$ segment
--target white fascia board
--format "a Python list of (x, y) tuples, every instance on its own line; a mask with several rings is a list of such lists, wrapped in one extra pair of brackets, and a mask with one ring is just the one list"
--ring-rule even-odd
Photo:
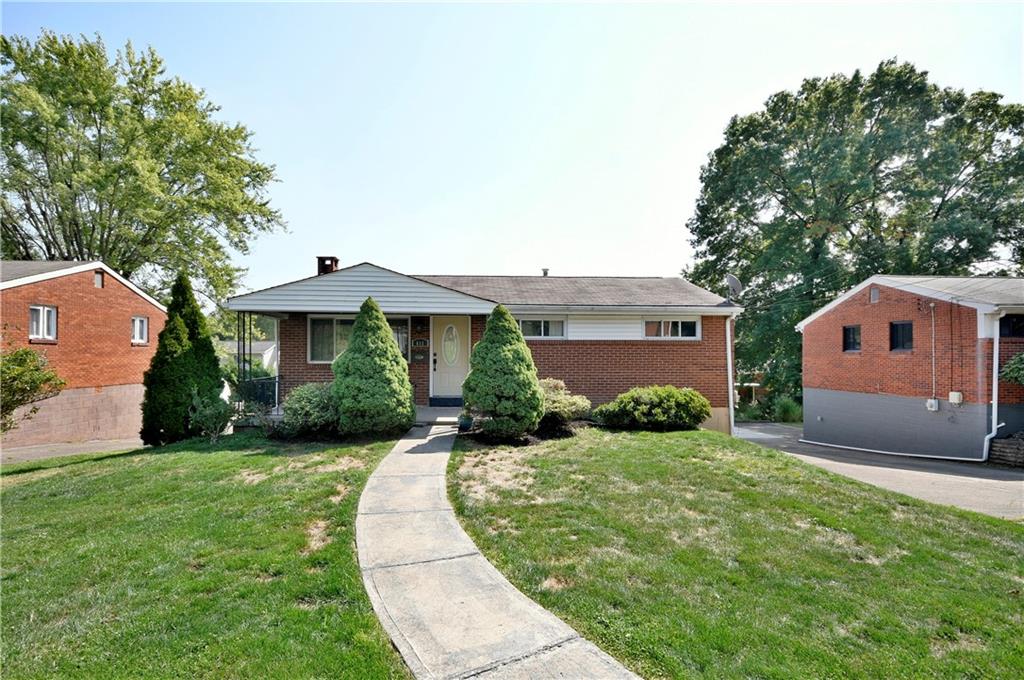
[(884, 275), (874, 275), (842, 294), (801, 321), (795, 327), (797, 331), (802, 333), (807, 325), (870, 285), (878, 285), (930, 298), (951, 302), (978, 310), (979, 320), (982, 314), (990, 313), (996, 309), (993, 305), (965, 299), (951, 294), (915, 285), (898, 282)]
[(574, 314), (641, 315), (725, 316), (737, 316), (743, 311), (743, 307), (664, 306), (593, 305), (506, 305), (507, 309), (515, 316), (534, 314), (549, 314), (570, 315)]
[(166, 313), (166, 308), (155, 299), (140, 288), (125, 278), (101, 261), (91, 261), (76, 266), (49, 272), (24, 277), (0, 283), (0, 290), (4, 290), (69, 275), (100, 269), (106, 273), (154, 306)]
[[(281, 318), (290, 313), (329, 314), (356, 314), (360, 311), (358, 306), (346, 308), (336, 305), (293, 303), (269, 304), (265, 302), (230, 299), (223, 305), (227, 310), (250, 312)], [(410, 316), (451, 315), (489, 315), (496, 306), (492, 303), (481, 302), (452, 308), (437, 304), (421, 307), (390, 308), (380, 303), (381, 310), (387, 315)]]

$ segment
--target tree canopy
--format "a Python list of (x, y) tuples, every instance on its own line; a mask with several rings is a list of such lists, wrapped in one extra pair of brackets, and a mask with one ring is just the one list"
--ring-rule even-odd
[(800, 338), (793, 325), (843, 291), (874, 273), (964, 275), (977, 272), (1024, 272), (1024, 145), (1024, 106), (1002, 103), (1000, 94), (979, 91), (971, 94), (929, 83), (927, 72), (894, 60), (883, 62), (873, 74), (806, 79), (798, 91), (772, 94), (761, 111), (730, 120), (723, 140), (701, 172), (702, 187), (694, 216), (688, 222), (697, 263), (687, 274), (696, 282), (720, 291), (725, 273), (735, 274), (748, 286), (740, 301), (747, 308), (737, 328), (737, 362), (740, 370), (765, 370), (767, 382), (781, 392), (795, 392), (800, 386)]
[(247, 127), (218, 120), (218, 107), (206, 99), (205, 93), (180, 79), (166, 76), (163, 61), (152, 49), (139, 53), (129, 43), (111, 59), (101, 39), (74, 38), (45, 32), (34, 42), (20, 36), (0, 36), (0, 111), (4, 126), (0, 167), (3, 256), (8, 259), (101, 260), (153, 293), (164, 294), (177, 271), (190, 271), (205, 295), (218, 300), (233, 292), (241, 271), (230, 262), (231, 251), (247, 252), (251, 238), (282, 226), (280, 214), (268, 204), (267, 188), (275, 179), (274, 167), (257, 161)]

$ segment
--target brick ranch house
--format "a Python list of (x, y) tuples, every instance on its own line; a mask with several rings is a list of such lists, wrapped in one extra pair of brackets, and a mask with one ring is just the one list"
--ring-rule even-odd
[(332, 380), (331, 361), (345, 349), (355, 314), (365, 299), (373, 296), (391, 322), (395, 337), (408, 362), (417, 405), (461, 406), (461, 385), (469, 370), (469, 357), (473, 344), (481, 338), (488, 313), (500, 302), (518, 319), (540, 376), (563, 379), (571, 390), (602, 404), (635, 385), (667, 384), (696, 388), (710, 400), (714, 412), (706, 426), (730, 433), (732, 408), (732, 326), (741, 308), (680, 278), (504, 276), (409, 276), (367, 262), (339, 269), (335, 257), (318, 257), (318, 275), (231, 298), (226, 306), (240, 314), (239, 328), (247, 328), (246, 315), (261, 314), (278, 318), (278, 395), (282, 400), (292, 388), (305, 383)]
[(53, 261), (1, 261), (0, 266), (0, 304), (2, 308), (2, 335), (5, 348), (29, 347), (46, 355), (51, 367), (67, 383), (60, 395), (38, 403), (39, 413), (4, 436), (3, 446), (16, 446), (107, 439), (137, 438), (141, 424), (142, 379), (156, 348), (156, 339), (167, 317), (164, 306), (101, 262)]
[(837, 447), (886, 453), (975, 461), (988, 460), (991, 440), (1024, 429), (1024, 386), (998, 380), (998, 367), (1024, 349), (1024, 279), (1003, 277), (933, 277), (880, 275), (871, 277), (799, 323), (796, 329), (803, 333), (803, 373), (804, 441)]

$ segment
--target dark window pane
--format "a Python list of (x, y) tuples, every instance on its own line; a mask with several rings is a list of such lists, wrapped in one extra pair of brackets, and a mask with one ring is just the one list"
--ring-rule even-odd
[(1000, 337), (1024, 337), (1024, 314), (1008, 314), (1000, 319)]
[(693, 338), (697, 337), (697, 321), (680, 321), (681, 329), (681, 337), (688, 337)]
[(309, 323), (310, 335), (310, 361), (332, 361), (334, 357), (334, 320), (329, 318), (311, 318)]
[(843, 351), (859, 351), (861, 348), (861, 328), (858, 324), (854, 326), (843, 326)]
[(543, 333), (543, 322), (540, 320), (523, 320), (521, 323), (521, 330), (523, 335), (527, 337), (541, 337)]
[(890, 323), (890, 350), (910, 350), (913, 346), (913, 327), (912, 322), (905, 321), (895, 322)]

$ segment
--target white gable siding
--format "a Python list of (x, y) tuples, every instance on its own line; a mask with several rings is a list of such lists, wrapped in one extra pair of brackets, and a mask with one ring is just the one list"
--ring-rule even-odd
[(386, 314), (489, 314), (494, 307), (493, 303), (365, 263), (331, 273), (232, 298), (227, 301), (228, 309), (240, 311), (279, 312), (355, 313), (367, 297), (373, 297)]

